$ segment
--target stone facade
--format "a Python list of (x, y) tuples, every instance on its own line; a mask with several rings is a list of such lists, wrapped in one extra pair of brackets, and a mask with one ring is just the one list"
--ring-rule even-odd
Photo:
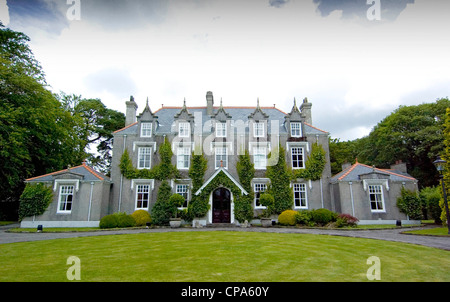
[[(159, 163), (159, 148), (166, 138), (173, 150), (172, 164), (177, 167), (181, 178), (170, 180), (173, 193), (182, 194), (186, 198), (185, 207), (196, 192), (192, 192), (192, 182), (188, 174), (192, 152), (203, 152), (208, 162), (205, 177), (205, 186), (221, 170), (241, 189), (241, 194), (248, 194), (239, 183), (236, 167), (239, 155), (248, 150), (255, 165), (255, 176), (251, 183), (255, 194), (253, 205), (255, 217), (264, 209), (258, 202), (258, 194), (270, 185), (270, 180), (265, 176), (269, 153), (280, 144), (285, 150), (285, 159), (289, 169), (304, 169), (314, 143), (318, 143), (325, 151), (326, 165), (319, 180), (296, 179), (291, 182), (294, 198), (294, 210), (326, 208), (335, 211), (351, 214), (363, 221), (370, 221), (407, 219), (395, 206), (402, 185), (417, 190), (417, 180), (406, 174), (401, 164), (391, 171), (372, 168), (358, 163), (331, 178), (329, 154), (329, 133), (312, 126), (312, 105), (306, 98), (298, 108), (295, 99), (291, 112), (286, 113), (274, 107), (261, 107), (258, 100), (255, 107), (224, 107), (221, 100), (218, 106), (214, 106), (213, 92), (206, 92), (206, 107), (188, 107), (185, 101), (182, 107), (163, 107), (153, 113), (148, 102), (142, 112), (137, 114), (138, 106), (132, 97), (126, 103), (126, 126), (114, 133), (113, 153), (110, 178), (95, 172), (83, 162), (82, 166), (26, 180), (30, 182), (46, 182), (55, 188), (55, 201), (42, 217), (26, 218), (22, 224), (43, 223), (54, 225), (89, 225), (98, 223), (102, 216), (117, 212), (131, 213), (139, 209), (150, 210), (156, 201), (158, 188), (161, 182), (155, 179), (128, 179), (122, 175), (119, 165), (123, 153), (127, 149), (135, 169), (150, 169)], [(234, 214), (233, 194), (226, 188), (214, 188), (209, 194), (210, 209), (205, 217), (196, 220), (196, 224), (227, 223), (237, 224)], [(57, 210), (66, 194), (63, 179), (71, 180), (76, 189), (70, 211), (63, 213)], [(381, 198), (379, 205), (371, 199)]]

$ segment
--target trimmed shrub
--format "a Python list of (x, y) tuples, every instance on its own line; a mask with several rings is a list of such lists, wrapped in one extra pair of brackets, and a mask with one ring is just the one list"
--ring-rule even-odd
[(323, 208), (319, 209), (313, 210), (311, 212), (312, 221), (320, 225), (325, 225), (331, 222), (333, 222), (337, 220), (338, 215), (335, 213), (327, 209)]
[(292, 226), (296, 225), (296, 217), (298, 213), (297, 211), (291, 210), (284, 210), (278, 217), (278, 222), (283, 225), (287, 225)]
[(131, 215), (127, 215), (124, 211), (124, 213), (116, 213), (118, 220), (118, 227), (120, 228), (133, 227), (137, 224), (136, 223), (134, 219)]
[(352, 226), (350, 227), (356, 226), (356, 225), (359, 220), (355, 217), (349, 214), (339, 214), (339, 215), (336, 221), (336, 227), (343, 227)]
[(297, 212), (296, 218), (296, 222), (297, 224), (310, 226), (314, 225), (314, 222), (312, 220), (312, 218), (311, 211), (307, 210), (301, 210)]
[(148, 211), (144, 210), (138, 210), (134, 212), (131, 215), (134, 219), (136, 223), (136, 226), (146, 226), (146, 224), (151, 222), (151, 217)]
[(121, 228), (132, 227), (136, 225), (136, 223), (134, 219), (131, 215), (128, 215), (124, 212), (120, 212), (105, 216), (100, 220), (100, 222), (99, 227), (103, 229), (108, 228)]
[(28, 184), (26, 185), (24, 190), (20, 197), (19, 216), (19, 221), (26, 217), (42, 215), (46, 210), (50, 204), (53, 198), (52, 188), (47, 186), (42, 183), (33, 184)]

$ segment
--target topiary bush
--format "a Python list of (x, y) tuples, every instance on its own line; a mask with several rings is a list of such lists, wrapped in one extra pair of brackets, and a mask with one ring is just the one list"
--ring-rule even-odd
[(298, 213), (297, 211), (291, 210), (284, 210), (278, 217), (278, 223), (282, 224), (283, 225), (295, 226), (296, 224), (296, 217)]
[(120, 212), (105, 216), (100, 220), (100, 222), (99, 227), (103, 229), (108, 228), (120, 228), (133, 227), (136, 225), (136, 221), (134, 219), (131, 215), (128, 215), (124, 212)]
[(319, 209), (313, 210), (311, 212), (311, 220), (315, 223), (322, 226), (327, 224), (331, 222), (335, 222), (337, 220), (338, 214), (335, 213), (327, 209), (323, 208)]
[(137, 210), (131, 214), (136, 223), (136, 226), (146, 226), (147, 223), (151, 223), (151, 217), (148, 211), (144, 210)]

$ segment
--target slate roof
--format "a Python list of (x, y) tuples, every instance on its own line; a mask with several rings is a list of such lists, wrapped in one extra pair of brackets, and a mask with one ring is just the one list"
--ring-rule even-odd
[(390, 169), (381, 169), (373, 167), (356, 162), (355, 164), (348, 168), (342, 171), (331, 178), (331, 182), (333, 183), (341, 181), (349, 182), (350, 181), (356, 181), (361, 180), (359, 176), (373, 173), (383, 174), (389, 176), (390, 180), (395, 181), (416, 181), (418, 180), (409, 175), (409, 174), (398, 171)]
[(106, 176), (96, 171), (92, 168), (88, 166), (84, 161), (81, 165), (77, 166), (43, 175), (27, 179), (26, 178), (26, 182), (36, 182), (53, 181), (56, 176), (66, 173), (71, 173), (82, 177), (84, 181), (102, 181), (104, 180), (109, 181), (109, 177)]
[[(173, 133), (171, 128), (174, 121), (174, 116), (181, 111), (182, 107), (164, 107), (153, 113), (158, 117), (158, 126), (155, 133), (160, 135)], [(280, 133), (288, 133), (284, 125), (286, 113), (274, 107), (261, 107), (262, 111), (268, 115), (268, 130), (270, 134), (271, 121), (274, 120), (278, 121), (279, 125)], [(230, 116), (232, 121), (243, 121), (244, 123), (248, 122), (248, 117), (255, 111), (256, 107), (223, 107)], [(211, 120), (211, 117), (207, 115), (207, 111), (206, 107), (187, 107), (189, 113), (195, 116), (196, 113), (201, 113), (203, 126), (207, 122)], [(123, 135), (128, 134), (137, 134), (137, 122), (134, 123), (114, 132), (115, 134), (119, 133)], [(329, 133), (304, 122), (305, 127), (304, 130), (306, 134), (315, 135), (327, 134)], [(220, 107), (214, 107), (215, 111)], [(207, 131), (204, 133), (212, 133)], [(204, 130), (205, 132), (205, 127), (202, 126)], [(248, 132), (248, 126), (246, 130)]]

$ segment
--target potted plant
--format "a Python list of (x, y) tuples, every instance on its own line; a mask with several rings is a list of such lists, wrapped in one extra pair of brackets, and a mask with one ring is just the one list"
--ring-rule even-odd
[(271, 194), (267, 193), (264, 193), (260, 195), (260, 204), (266, 207), (263, 211), (261, 219), (261, 223), (263, 227), (268, 227), (272, 226), (272, 220), (270, 217), (274, 212), (274, 198)]
[(169, 201), (170, 205), (171, 203), (172, 213), (169, 223), (172, 228), (177, 228), (181, 226), (181, 218), (178, 218), (178, 208), (182, 206), (185, 201), (184, 197), (179, 194), (172, 194), (169, 199)]

